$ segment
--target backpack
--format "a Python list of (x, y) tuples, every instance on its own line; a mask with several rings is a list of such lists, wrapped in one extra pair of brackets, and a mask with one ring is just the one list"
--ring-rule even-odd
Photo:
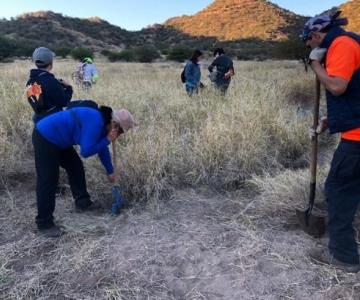
[(44, 103), (41, 85), (36, 82), (36, 78), (37, 78), (46, 73), (47, 72), (44, 72), (40, 74), (29, 83), (26, 88), (27, 99), (30, 105), (36, 114), (40, 114), (46, 112), (45, 108), (44, 107)]
[(74, 111), (71, 110), (72, 108), (83, 107), (91, 108), (96, 110), (99, 111), (99, 106), (95, 101), (91, 100), (72, 100), (74, 101), (70, 101), (66, 109), (66, 110), (70, 110), (70, 112), (76, 123), (81, 129), (82, 126), (80, 120)]
[(182, 71), (180, 76), (182, 84), (183, 83), (187, 82), (186, 81), (185, 73), (185, 69), (186, 65), (183, 69), (183, 71)]
[(84, 71), (86, 64), (87, 63), (83, 63), (78, 66), (73, 74), (73, 77), (74, 81), (78, 84), (82, 82), (84, 78)]
[(98, 110), (99, 110), (99, 106), (95, 101), (91, 100), (74, 100), (69, 102), (66, 109), (69, 109), (79, 107), (83, 107), (92, 108)]

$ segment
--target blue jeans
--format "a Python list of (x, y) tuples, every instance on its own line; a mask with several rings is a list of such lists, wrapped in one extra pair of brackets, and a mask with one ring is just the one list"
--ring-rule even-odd
[(195, 85), (190, 84), (186, 84), (185, 86), (187, 94), (191, 97), (193, 94), (197, 94), (198, 92), (198, 87)]
[(356, 241), (354, 235), (353, 222), (360, 200), (360, 142), (355, 142), (342, 140), (334, 154), (329, 173), (325, 185), (325, 192), (328, 204), (329, 227), (329, 250), (336, 259), (349, 264), (359, 264), (359, 256)]

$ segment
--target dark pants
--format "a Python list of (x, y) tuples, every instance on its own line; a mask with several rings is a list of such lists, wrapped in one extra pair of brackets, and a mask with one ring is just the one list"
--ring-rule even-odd
[(67, 173), (72, 194), (75, 200), (75, 204), (77, 207), (84, 208), (88, 207), (91, 203), (89, 195), (86, 188), (85, 171), (81, 160), (74, 148), (62, 149), (52, 143), (48, 142), (36, 129), (34, 129), (32, 138), (35, 155), (35, 162), (37, 177), (36, 191), (37, 195), (37, 204), (38, 214), (36, 218), (36, 222), (39, 229), (45, 229), (54, 226), (53, 219), (53, 214), (55, 207), (55, 194), (58, 182), (60, 166), (65, 169)]
[(223, 82), (216, 82), (215, 84), (215, 88), (219, 91), (221, 95), (225, 96), (230, 84), (230, 82), (225, 81), (227, 82), (221, 81)]
[(342, 140), (334, 154), (329, 174), (325, 184), (325, 191), (328, 204), (329, 225), (328, 223), (330, 237), (329, 244), (329, 249), (335, 258), (343, 262), (350, 264), (359, 264), (359, 258), (356, 241), (354, 235), (353, 222), (360, 200), (360, 142), (355, 142)]

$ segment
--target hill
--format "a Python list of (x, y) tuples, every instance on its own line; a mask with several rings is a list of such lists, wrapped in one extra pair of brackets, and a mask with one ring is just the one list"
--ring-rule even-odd
[(342, 15), (347, 17), (349, 20), (349, 24), (346, 28), (347, 30), (357, 32), (355, 33), (360, 33), (360, 0), (354, 0), (346, 3), (340, 6), (340, 10), (343, 10), (343, 14)]
[(268, 1), (262, 0), (216, 0), (203, 10), (192, 16), (185, 16), (169, 19), (165, 24), (193, 36), (202, 36), (215, 37), (221, 40), (235, 40), (247, 38), (256, 38), (264, 40), (281, 40), (286, 39), (292, 35), (298, 34), (299, 30), (305, 22), (306, 18), (286, 10)]
[(64, 16), (60, 14), (49, 11), (41, 11), (37, 12), (24, 14), (9, 21), (4, 20), (0, 22), (0, 35), (14, 39), (24, 39), (32, 41), (39, 44), (45, 44), (51, 47), (76, 46), (91, 47), (97, 49), (109, 47), (112, 48), (120, 47), (128, 44), (132, 36), (131, 32), (122, 29), (96, 17), (88, 19), (73, 18)]

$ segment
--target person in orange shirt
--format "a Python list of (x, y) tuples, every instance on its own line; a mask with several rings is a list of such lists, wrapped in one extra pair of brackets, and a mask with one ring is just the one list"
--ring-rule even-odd
[(327, 118), (321, 121), (316, 131), (320, 133), (328, 128), (331, 134), (341, 133), (341, 141), (333, 157), (329, 173), (325, 183), (325, 192), (328, 208), (329, 248), (319, 249), (313, 249), (309, 254), (312, 260), (334, 266), (347, 272), (357, 273), (360, 269), (359, 256), (352, 223), (360, 201), (360, 36), (346, 31), (340, 27), (347, 24), (347, 19), (338, 18), (341, 12), (338, 12), (332, 16), (321, 16), (310, 19), (305, 25), (302, 37), (307, 46), (312, 49), (309, 59), (309, 63), (312, 69), (326, 90), (327, 110)]

